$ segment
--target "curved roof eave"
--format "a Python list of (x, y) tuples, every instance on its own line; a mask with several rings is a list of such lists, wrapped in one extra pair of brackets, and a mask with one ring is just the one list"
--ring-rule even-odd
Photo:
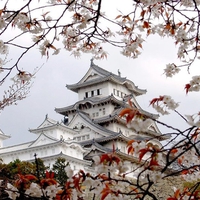
[(47, 130), (51, 130), (55, 128), (59, 128), (71, 131), (72, 132), (77, 132), (73, 130), (66, 126), (59, 123), (55, 124), (52, 125), (43, 127), (34, 129), (29, 129), (29, 132), (33, 133), (37, 133)]
[[(45, 156), (41, 158), (45, 161), (46, 160), (52, 160), (50, 159), (54, 160), (59, 157), (63, 157), (68, 159), (66, 160), (69, 160), (73, 162), (81, 163), (82, 164), (91, 165), (92, 162), (91, 161), (83, 160), (78, 158), (72, 157), (74, 156), (70, 156), (66, 154), (63, 153), (63, 152), (59, 152), (61, 153), (49, 156)], [(29, 161), (33, 161), (35, 159), (29, 159), (31, 160), (27, 160)]]
[(93, 105), (99, 103), (99, 104), (102, 103), (106, 102), (110, 100), (112, 100), (117, 103), (121, 105), (125, 104), (124, 103), (124, 102), (119, 100), (112, 95), (108, 96), (103, 98), (93, 97), (81, 100), (72, 105), (62, 108), (55, 108), (55, 111), (59, 113), (67, 112), (68, 111), (72, 110), (76, 110), (78, 105), (87, 103), (87, 102), (92, 104)]
[[(103, 117), (100, 119), (95, 119), (94, 122), (98, 124), (100, 123), (104, 123), (112, 120), (116, 120), (124, 124), (126, 124), (126, 121), (122, 118), (120, 118), (116, 113), (110, 116)], [(145, 133), (151, 137), (151, 139), (154, 138), (156, 138), (162, 141), (163, 140), (169, 139), (169, 136), (168, 135), (164, 135), (158, 130), (160, 129), (156, 129), (156, 131), (147, 130)], [(157, 128), (156, 124), (154, 123), (152, 123), (156, 126), (154, 127)]]
[(146, 93), (148, 91), (145, 89), (140, 89), (136, 86), (135, 85), (133, 82), (125, 78), (122, 79), (122, 77), (120, 80), (115, 77), (111, 74), (108, 75), (104, 77), (98, 78), (87, 82), (81, 83), (77, 82), (79, 83), (68, 85), (66, 85), (67, 88), (75, 92), (78, 92), (78, 89), (95, 84), (105, 82), (103, 81), (108, 81), (108, 80), (113, 82), (116, 83), (123, 85), (124, 85), (136, 95), (136, 96), (141, 95)]
[[(76, 111), (78, 105), (87, 103), (87, 102), (92, 104), (93, 105), (99, 103), (99, 104), (111, 100), (117, 103), (123, 107), (124, 106), (128, 106), (127, 102), (123, 101), (121, 101), (116, 98), (112, 95), (102, 98), (93, 97), (81, 100), (72, 105), (62, 108), (55, 108), (55, 111), (58, 113), (65, 115), (67, 115), (68, 110), (69, 111), (73, 111), (72, 110)], [(159, 115), (150, 113), (146, 111), (141, 108), (138, 108), (138, 109), (141, 113), (146, 115), (147, 116), (151, 118), (156, 119), (160, 116)]]
[(98, 124), (93, 123), (93, 122), (89, 117), (88, 119), (87, 114), (80, 111), (77, 111), (77, 112), (73, 119), (72, 119), (70, 123), (72, 123), (72, 120), (73, 120), (77, 117), (76, 116), (80, 115), (79, 116), (87, 123), (89, 124), (94, 128), (92, 129), (102, 134), (103, 135), (105, 136), (103, 137), (107, 137), (108, 134), (114, 135), (118, 134), (117, 133), (110, 130), (106, 129)]

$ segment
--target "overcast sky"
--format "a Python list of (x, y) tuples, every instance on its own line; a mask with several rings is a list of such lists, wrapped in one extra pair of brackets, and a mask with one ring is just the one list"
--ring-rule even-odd
[[(17, 106), (6, 107), (0, 115), (0, 129), (6, 134), (12, 137), (4, 142), (4, 146), (12, 145), (32, 140), (36, 138), (34, 134), (29, 132), (29, 128), (32, 129), (37, 127), (44, 121), (46, 113), (51, 118), (59, 121), (64, 118), (53, 110), (57, 107), (62, 107), (70, 105), (76, 102), (78, 97), (74, 92), (67, 90), (66, 84), (72, 84), (78, 82), (84, 75), (90, 67), (90, 60), (92, 56), (88, 54), (84, 54), (80, 59), (76, 59), (63, 49), (60, 55), (50, 57), (50, 58), (46, 63), (46, 59), (41, 59), (39, 52), (35, 52), (26, 58), (25, 63), (31, 67), (40, 66), (44, 63), (44, 65), (38, 73), (35, 79), (29, 95), (26, 99), (19, 102)], [(145, 42), (142, 55), (137, 59), (130, 59), (123, 56), (119, 53), (119, 49), (109, 47), (109, 54), (107, 60), (94, 60), (94, 63), (103, 68), (116, 74), (118, 69), (120, 70), (122, 76), (124, 76), (131, 80), (141, 89), (147, 89), (147, 94), (139, 97), (138, 101), (142, 108), (150, 112), (157, 113), (149, 107), (149, 101), (153, 98), (164, 94), (173, 96), (175, 101), (180, 102), (180, 107), (177, 109), (183, 114), (192, 114), (199, 111), (199, 93), (193, 93), (186, 95), (184, 90), (184, 86), (196, 72), (195, 66), (191, 70), (191, 74), (187, 74), (187, 69), (182, 69), (181, 73), (173, 78), (166, 78), (162, 71), (167, 63), (176, 61), (176, 53), (173, 42), (167, 39), (160, 39), (156, 37), (151, 37)], [(178, 127), (185, 127), (185, 123), (176, 115), (173, 114), (159, 119)], [(164, 131), (163, 127), (159, 128)]]
[[(12, 145), (32, 140), (36, 138), (34, 134), (29, 132), (29, 130), (37, 127), (42, 123), (47, 113), (50, 118), (60, 121), (64, 118), (53, 110), (57, 107), (64, 107), (75, 103), (78, 98), (75, 92), (67, 91), (66, 84), (73, 84), (79, 81), (84, 75), (90, 67), (90, 60), (92, 56), (88, 54), (84, 54), (81, 58), (76, 59), (63, 49), (58, 56), (51, 56), (48, 61), (44, 58), (42, 59), (38, 50), (36, 49), (27, 54), (25, 59), (19, 65), (24, 66), (25, 70), (37, 67), (43, 66), (38, 73), (35, 79), (29, 95), (26, 99), (19, 102), (17, 106), (6, 107), (0, 114), (0, 129), (6, 134), (12, 137), (5, 141), (3, 145)], [(166, 78), (163, 72), (166, 64), (178, 61), (173, 40), (160, 38), (155, 36), (151, 36), (144, 42), (142, 54), (138, 59), (130, 59), (125, 57), (120, 54), (120, 50), (113, 47), (108, 48), (108, 58), (104, 60), (94, 60), (94, 63), (103, 68), (116, 74), (119, 68), (121, 75), (133, 81), (140, 89), (147, 89), (147, 94), (138, 97), (138, 101), (142, 108), (150, 112), (157, 113), (149, 107), (149, 101), (154, 98), (160, 95), (171, 95), (175, 101), (180, 102), (180, 107), (177, 109), (183, 114), (192, 114), (200, 111), (199, 100), (200, 93), (192, 93), (186, 96), (184, 89), (184, 85), (190, 81), (192, 75), (200, 74), (197, 68), (198, 64), (191, 69), (190, 74), (188, 74), (187, 69), (183, 69), (180, 73), (173, 78)], [(173, 114), (159, 119), (176, 127), (185, 128), (185, 123), (176, 115)], [(10, 55), (15, 58), (21, 53), (13, 48)], [(110, 0), (109, 2), (112, 6), (121, 1)], [(0, 95), (6, 89), (5, 86), (0, 88)], [(118, 5), (118, 9), (122, 10), (125, 4)], [(160, 127), (163, 132), (167, 130)], [(11, 30), (10, 34), (15, 33)], [(114, 13), (113, 18), (117, 15)], [(127, 6), (123, 9), (127, 10)], [(23, 43), (25, 39), (23, 36)]]

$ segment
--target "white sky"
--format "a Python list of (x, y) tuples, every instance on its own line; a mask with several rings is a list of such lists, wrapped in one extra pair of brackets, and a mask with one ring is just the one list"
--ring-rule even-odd
[[(60, 121), (64, 117), (54, 112), (55, 107), (62, 107), (70, 105), (76, 102), (78, 97), (74, 92), (68, 91), (65, 85), (75, 83), (79, 81), (87, 71), (90, 66), (90, 60), (92, 56), (88, 54), (82, 55), (81, 59), (76, 59), (64, 50), (58, 56), (51, 56), (47, 63), (45, 58), (42, 59), (40, 54), (36, 49), (26, 56), (21, 65), (30, 68), (40, 67), (44, 62), (44, 65), (38, 73), (35, 79), (29, 95), (26, 99), (19, 102), (17, 106), (6, 107), (0, 114), (0, 128), (5, 134), (13, 136), (12, 138), (5, 141), (3, 145), (12, 145), (28, 141), (35, 139), (35, 135), (29, 132), (28, 130), (38, 127), (43, 121), (47, 113), (50, 118)], [(164, 39), (154, 36), (150, 36), (143, 45), (142, 55), (140, 55), (138, 59), (133, 60), (122, 56), (119, 52), (120, 50), (110, 46), (107, 50), (109, 54), (107, 60), (94, 60), (94, 63), (103, 68), (116, 74), (118, 69), (120, 70), (122, 76), (124, 76), (131, 80), (142, 89), (147, 89), (147, 94), (139, 97), (138, 101), (142, 108), (150, 112), (157, 113), (149, 107), (149, 101), (154, 98), (164, 94), (172, 96), (176, 102), (180, 102), (180, 106), (177, 110), (184, 114), (193, 114), (200, 111), (199, 99), (200, 93), (191, 93), (186, 96), (184, 89), (184, 85), (189, 82), (191, 76), (199, 74), (198, 61), (191, 69), (191, 74), (187, 74), (187, 69), (183, 68), (181, 72), (173, 78), (167, 78), (162, 74), (166, 64), (178, 61), (176, 54), (176, 50), (173, 41), (169, 39)], [(186, 127), (185, 122), (176, 115), (173, 114), (168, 116), (162, 117), (160, 119), (168, 124), (182, 128)], [(17, 51), (13, 50), (10, 54), (14, 57), (17, 56)], [(163, 127), (159, 127), (163, 131), (167, 131)], [(0, 93), (1, 94), (5, 88), (1, 88)]]
[[(86, 72), (90, 65), (90, 60), (92, 56), (87, 54), (83, 55), (80, 59), (76, 59), (63, 49), (60, 55), (55, 56), (51, 56), (49, 60), (41, 59), (39, 52), (35, 52), (25, 59), (25, 63), (31, 67), (39, 66), (45, 62), (45, 64), (38, 73), (34, 81), (34, 84), (29, 95), (26, 99), (19, 102), (17, 106), (6, 107), (0, 115), (0, 128), (5, 134), (13, 136), (3, 143), (6, 145), (11, 145), (23, 142), (29, 141), (35, 138), (35, 135), (29, 132), (29, 128), (33, 129), (39, 126), (43, 121), (47, 113), (50, 118), (60, 121), (64, 117), (54, 112), (55, 107), (62, 107), (70, 105), (77, 101), (77, 97), (76, 93), (69, 91), (65, 86), (66, 84), (70, 84), (78, 82)], [(181, 73), (173, 78), (167, 78), (162, 74), (166, 63), (173, 62), (176, 60), (176, 54), (173, 42), (166, 40), (153, 37), (145, 42), (143, 53), (139, 58), (134, 60), (124, 57), (119, 53), (119, 49), (109, 48), (109, 55), (107, 60), (94, 60), (94, 63), (107, 70), (117, 74), (117, 70), (119, 69), (122, 76), (124, 76), (131, 80), (142, 89), (147, 89), (147, 94), (139, 97), (138, 100), (142, 108), (150, 112), (157, 113), (149, 107), (149, 102), (151, 99), (160, 95), (171, 95), (175, 101), (180, 102), (180, 108), (177, 109), (183, 114), (192, 114), (197, 112), (200, 110), (198, 101), (200, 93), (192, 93), (186, 96), (184, 89), (184, 85), (189, 81), (192, 74), (188, 74), (186, 69), (182, 69)], [(178, 127), (185, 127), (185, 123), (180, 118), (173, 115), (160, 118), (165, 122)], [(195, 73), (195, 66), (190, 70)], [(160, 129), (166, 131), (161, 126)]]

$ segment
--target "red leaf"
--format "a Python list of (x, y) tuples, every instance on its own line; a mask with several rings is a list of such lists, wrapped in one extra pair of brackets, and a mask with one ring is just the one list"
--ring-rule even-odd
[(109, 155), (107, 154), (102, 154), (100, 158), (100, 163), (103, 163), (105, 161), (109, 161), (110, 159)]
[(178, 152), (179, 151), (175, 148), (174, 148), (172, 149), (171, 149), (170, 153), (174, 154)]
[(174, 196), (177, 200), (180, 194), (180, 189), (176, 190), (176, 191), (174, 195)]
[(101, 192), (102, 196), (101, 195), (101, 200), (104, 200), (108, 194), (112, 193), (111, 189), (109, 187), (107, 183), (106, 186)]
[(140, 14), (141, 17), (143, 18), (146, 12), (146, 10), (142, 10), (142, 12)]
[(185, 86), (186, 94), (188, 93), (191, 86), (190, 84), (186, 84)]
[(111, 160), (112, 161), (116, 162), (118, 165), (120, 161), (121, 161), (119, 157), (115, 155), (112, 155)]
[(148, 22), (146, 21), (144, 21), (143, 26), (143, 28), (149, 28), (150, 26)]
[(132, 147), (132, 143), (136, 141), (135, 140), (131, 140), (127, 143), (127, 147), (131, 145)]
[(167, 23), (165, 27), (165, 29), (170, 30), (171, 28), (171, 27), (170, 23)]
[(187, 169), (181, 171), (182, 176), (183, 175), (184, 175), (188, 174), (189, 170), (185, 170)]
[(132, 154), (134, 152), (134, 148), (131, 146), (129, 146), (128, 149), (128, 154)]
[(126, 108), (120, 111), (122, 112), (119, 113), (119, 117), (123, 117), (125, 115), (130, 113), (132, 109), (128, 108)]
[(37, 180), (36, 176), (29, 174), (27, 175), (25, 175), (24, 178), (30, 180), (28, 181), (33, 180)]
[(54, 172), (50, 171), (49, 173), (47, 170), (45, 174), (46, 178), (54, 178)]
[(162, 96), (158, 97), (160, 98), (155, 98), (150, 101), (150, 105), (153, 105), (159, 101), (162, 101), (164, 97)]
[(156, 159), (151, 159), (149, 166), (159, 166), (159, 165)]
[(141, 161), (143, 157), (149, 150), (150, 149), (147, 148), (139, 150), (139, 161)]
[(73, 179), (74, 187), (80, 192), (81, 192), (80, 183), (80, 178), (82, 177), (74, 177)]
[(182, 162), (182, 158), (178, 158), (178, 164), (180, 164), (181, 166)]
[(133, 108), (133, 104), (131, 100), (130, 101), (130, 97), (128, 100), (128, 104)]
[(118, 15), (115, 19), (117, 19), (121, 17), (122, 17), (122, 15)]

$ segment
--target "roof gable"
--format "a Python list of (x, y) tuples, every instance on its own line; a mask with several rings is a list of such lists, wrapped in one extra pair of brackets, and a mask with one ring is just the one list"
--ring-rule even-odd
[(51, 126), (54, 125), (55, 125), (59, 122), (56, 122), (55, 120), (48, 118), (48, 115), (46, 115), (45, 119), (42, 123), (42, 124), (38, 126), (38, 129)]
[(70, 122), (68, 125), (69, 127), (75, 129), (73, 130), (77, 130), (79, 133), (85, 133), (87, 131), (92, 137), (96, 138), (108, 136), (112, 134), (116, 134), (116, 133), (107, 129), (106, 129), (99, 125), (94, 123), (87, 115), (87, 114), (80, 111), (78, 111), (74, 117)]
[(87, 72), (80, 81), (74, 84), (68, 85), (66, 85), (68, 89), (69, 89), (75, 92), (78, 92), (78, 89), (88, 86), (89, 86), (102, 83), (103, 82), (108, 81), (116, 83), (122, 85), (132, 92), (133, 93), (135, 93), (135, 95), (139, 95), (147, 93), (146, 92), (146, 90), (139, 89), (133, 82), (127, 79), (125, 78), (127, 77), (121, 77), (120, 71), (119, 73), (118, 71), (118, 75), (112, 73), (98, 66), (93, 63), (93, 60), (91, 60), (91, 64), (90, 67)]
[(58, 140), (55, 139), (50, 137), (43, 133), (41, 133), (36, 140), (32, 142), (29, 146), (30, 147), (32, 147), (44, 145), (57, 142)]
[(79, 83), (83, 83), (94, 80), (94, 79), (98, 79), (103, 77), (103, 76), (96, 72), (94, 69), (90, 68), (83, 78), (79, 81)]

